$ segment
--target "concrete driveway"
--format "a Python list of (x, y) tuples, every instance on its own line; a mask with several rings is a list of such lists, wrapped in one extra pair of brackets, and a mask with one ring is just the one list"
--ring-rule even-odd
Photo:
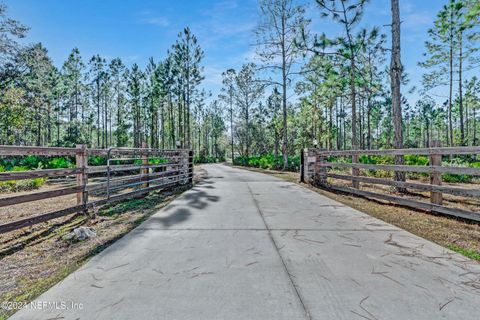
[(37, 299), (35, 305), (41, 309), (24, 309), (14, 315), (11, 319), (182, 319), (208, 320), (221, 319), (257, 320), (334, 319), (480, 319), (480, 268), (479, 264), (430, 242), (297, 185), (265, 175), (220, 165), (205, 165), (209, 177), (190, 190)]

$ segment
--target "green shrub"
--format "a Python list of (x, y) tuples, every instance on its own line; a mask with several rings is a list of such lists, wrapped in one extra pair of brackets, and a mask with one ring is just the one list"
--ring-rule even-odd
[[(248, 157), (242, 156), (236, 157), (234, 163), (235, 165), (253, 167), (272, 170), (278, 170), (283, 169), (283, 156), (276, 157), (272, 154), (266, 154), (268, 155), (256, 156), (252, 156)], [(288, 156), (288, 165), (286, 170), (291, 171), (299, 171), (300, 167), (300, 156)]]
[(88, 165), (90, 166), (94, 166), (107, 165), (107, 161), (106, 157), (98, 156), (89, 156), (88, 159)]
[[(442, 180), (446, 182), (453, 183), (468, 183), (472, 182), (473, 177), (469, 175), (465, 175), (461, 174), (462, 175), (455, 174), (445, 173), (447, 174), (442, 174)], [(474, 167), (474, 164), (470, 162), (460, 158), (455, 158), (453, 159), (448, 161), (444, 161), (443, 166), (450, 167)]]
[(50, 169), (67, 168), (71, 168), (75, 167), (75, 165), (70, 158), (60, 157), (54, 157), (56, 158), (51, 158), (47, 163), (47, 168)]
[[(33, 190), (40, 188), (45, 182), (49, 178), (33, 178), (35, 179), (16, 180), (12, 180), (0, 182), (0, 192), (13, 192)], [(10, 171), (26, 171), (29, 169), (26, 167), (12, 167)], [(0, 172), (6, 172), (5, 167), (0, 166)]]
[(46, 169), (70, 168), (75, 166), (74, 157), (43, 157), (30, 155), (25, 157), (8, 157), (0, 159), (0, 165), (4, 167), (8, 171), (12, 171), (14, 167), (23, 167), (27, 170), (32, 170), (41, 168)]
[(427, 156), (419, 155), (406, 155), (404, 156), (405, 164), (408, 165), (412, 165), (425, 166), (429, 164), (429, 159)]

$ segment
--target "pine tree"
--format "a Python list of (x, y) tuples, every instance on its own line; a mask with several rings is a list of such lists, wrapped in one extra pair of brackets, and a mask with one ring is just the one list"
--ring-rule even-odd
[(67, 112), (68, 110), (68, 119), (67, 134), (65, 137), (65, 144), (72, 146), (83, 141), (81, 134), (81, 130), (80, 123), (77, 121), (84, 88), (84, 84), (82, 80), (82, 75), (85, 67), (81, 57), (78, 48), (74, 48), (62, 68), (62, 72), (66, 93), (65, 93)]
[(305, 11), (303, 6), (294, 5), (293, 0), (261, 0), (259, 4), (261, 13), (260, 22), (256, 31), (257, 37), (257, 52), (264, 64), (263, 68), (268, 69), (276, 74), (279, 71), (281, 80), (277, 81), (272, 78), (268, 80), (269, 83), (277, 85), (281, 87), (282, 97), (283, 141), (282, 147), (283, 159), (283, 168), (286, 169), (288, 165), (288, 139), (287, 116), (287, 88), (295, 72), (293, 66), (300, 53), (295, 43), (302, 33), (309, 21), (304, 17)]
[(135, 62), (132, 67), (128, 74), (128, 82), (127, 91), (129, 95), (129, 102), (131, 110), (131, 114), (133, 125), (133, 146), (136, 148), (141, 148), (144, 141), (143, 123), (142, 114), (142, 102), (144, 95), (144, 75), (137, 64)]
[(114, 109), (116, 112), (114, 136), (115, 136), (115, 145), (118, 147), (126, 147), (128, 140), (128, 129), (129, 127), (126, 118), (126, 98), (125, 94), (126, 86), (126, 69), (121, 59), (119, 58), (114, 58), (109, 65), (109, 72), (111, 79), (112, 98)]
[(103, 95), (102, 95), (105, 73), (105, 60), (98, 55), (94, 55), (89, 62), (90, 83), (92, 96), (92, 99), (96, 108), (96, 112), (95, 117), (96, 121), (97, 147), (105, 148), (105, 141), (103, 137), (104, 133), (103, 126), (104, 128), (104, 123), (102, 120), (102, 105)]

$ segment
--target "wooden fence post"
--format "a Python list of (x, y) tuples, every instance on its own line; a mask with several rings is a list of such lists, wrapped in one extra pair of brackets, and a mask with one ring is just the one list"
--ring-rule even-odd
[(302, 147), (300, 154), (300, 182), (303, 183), (305, 182), (305, 152), (303, 148)]
[[(352, 154), (352, 164), (355, 164), (359, 162), (359, 158), (358, 154)], [(357, 168), (352, 168), (352, 176), (359, 176), (360, 174), (360, 170)], [(360, 185), (359, 181), (352, 180), (352, 184), (353, 188), (359, 189), (360, 187)]]
[[(441, 192), (437, 192), (431, 191), (430, 194), (430, 202), (434, 204), (442, 205), (443, 201), (443, 196)], [(429, 157), (430, 166), (441, 166), (442, 164), (442, 156), (438, 154), (430, 154)], [(442, 177), (441, 173), (437, 172), (432, 172), (430, 175), (430, 184), (435, 185), (441, 185), (442, 183)], [(432, 147), (440, 147), (441, 145), (440, 141), (433, 141), (432, 143)]]
[(322, 187), (326, 187), (327, 185), (327, 175), (328, 167), (323, 166), (323, 165), (326, 161), (326, 156), (321, 154), (320, 155), (321, 151), (325, 151), (325, 149), (316, 149), (315, 152), (315, 174), (314, 181), (316, 185)]
[(189, 150), (188, 155), (188, 165), (189, 171), (188, 169), (189, 178), (188, 180), (190, 184), (193, 183), (193, 177), (194, 163), (193, 165), (194, 157), (194, 152), (193, 150)]
[(76, 155), (76, 168), (81, 169), (79, 173), (76, 174), (76, 182), (77, 186), (81, 187), (81, 190), (77, 194), (77, 205), (84, 205), (85, 209), (85, 213), (87, 211), (88, 195), (86, 188), (88, 180), (87, 169), (88, 164), (88, 160), (87, 145), (83, 144), (79, 144), (75, 146), (77, 150)]
[[(142, 168), (141, 170), (142, 178), (148, 181), (141, 186), (144, 188), (148, 188), (149, 186), (148, 178), (149, 174), (149, 168)], [(145, 151), (147, 150), (143, 150), (142, 155), (142, 166), (148, 166), (148, 153)], [(148, 148), (148, 144), (145, 142), (143, 142), (142, 145), (142, 149), (147, 149)]]
[(303, 169), (304, 173), (304, 181), (309, 184), (315, 184), (316, 169), (317, 165), (316, 164), (317, 160), (316, 153), (317, 153), (316, 149), (305, 149), (303, 150), (304, 156), (304, 165)]

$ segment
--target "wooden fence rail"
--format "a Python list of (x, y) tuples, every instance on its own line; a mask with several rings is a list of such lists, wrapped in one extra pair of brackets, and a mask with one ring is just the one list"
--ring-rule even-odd
[[(75, 213), (86, 212), (90, 209), (104, 204), (129, 198), (133, 196), (145, 194), (151, 191), (184, 184), (191, 184), (193, 177), (193, 151), (185, 149), (167, 150), (162, 150), (147, 148), (129, 148), (89, 149), (84, 145), (79, 145), (75, 148), (24, 147), (20, 146), (0, 146), (0, 157), (19, 157), (32, 155), (50, 157), (75, 157), (76, 168), (48, 169), (8, 172), (0, 172), (0, 181), (7, 181), (40, 178), (55, 178), (71, 176), (75, 178), (75, 185), (59, 189), (16, 195), (0, 198), (0, 208), (30, 202), (58, 197), (72, 194), (76, 194), (76, 205), (71, 207), (46, 213), (42, 212), (33, 216), (6, 223), (0, 224), (0, 234)], [(88, 166), (88, 156), (98, 156), (106, 158), (107, 165), (95, 166)], [(102, 175), (109, 174), (100, 182), (89, 182), (89, 175)], [(89, 194), (107, 194), (106, 198), (93, 201), (89, 199)], [(138, 164), (109, 164), (128, 161), (138, 162)], [(161, 163), (150, 164), (150, 160), (161, 161)], [(122, 189), (127, 192), (116, 194)], [(0, 210), (0, 222), (2, 219), (2, 215)]]
[[(303, 181), (323, 188), (358, 195), (372, 199), (381, 200), (414, 208), (468, 219), (480, 222), (480, 212), (476, 212), (458, 208), (443, 206), (443, 194), (449, 194), (466, 197), (480, 198), (480, 189), (479, 185), (472, 184), (460, 186), (442, 186), (442, 174), (466, 175), (474, 177), (480, 176), (480, 168), (442, 166), (442, 156), (465, 155), (475, 156), (480, 154), (480, 147), (463, 147), (443, 148), (436, 148), (403, 149), (375, 150), (330, 151), (318, 149), (308, 149), (302, 150), (302, 156), (303, 162), (301, 166)], [(363, 155), (429, 155), (429, 166), (407, 165), (383, 165), (358, 163), (358, 158)], [(405, 181), (396, 181), (392, 179), (378, 178), (362, 175), (362, 170), (380, 170), (398, 172), (428, 173), (430, 177), (430, 184)], [(406, 198), (400, 195), (361, 190), (361, 183), (394, 187), (400, 189), (411, 189), (430, 192), (430, 203)], [(329, 162), (328, 157), (351, 157), (351, 162)], [(331, 183), (335, 180), (342, 180), (351, 182), (351, 187), (343, 186)], [(333, 168), (352, 169), (351, 174), (328, 171)]]

